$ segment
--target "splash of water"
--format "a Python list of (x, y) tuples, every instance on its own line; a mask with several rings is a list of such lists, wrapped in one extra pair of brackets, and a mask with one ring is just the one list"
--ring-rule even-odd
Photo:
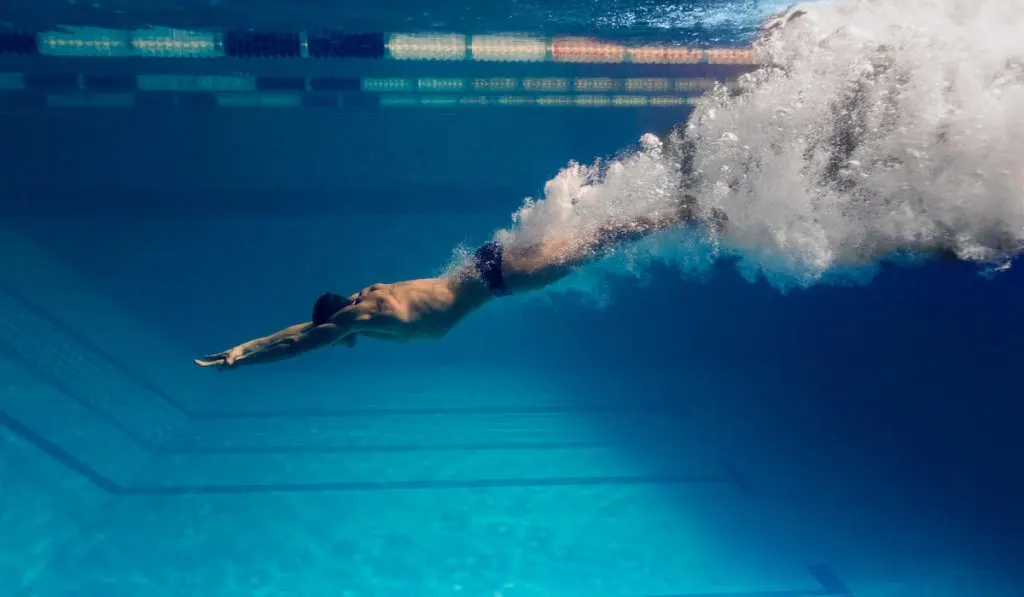
[(882, 261), (934, 254), (994, 265), (1013, 258), (1024, 248), (1024, 32), (1024, 3), (1014, 0), (841, 0), (792, 8), (765, 21), (754, 45), (763, 68), (743, 77), (736, 89), (716, 89), (700, 100), (687, 123), (663, 140), (645, 136), (640, 148), (590, 166), (571, 164), (547, 183), (543, 199), (527, 201), (514, 217), (515, 226), (498, 234), (506, 242), (535, 242), (552, 235), (575, 233), (604, 218), (623, 218), (668, 207), (684, 190), (698, 197), (700, 215), (707, 221), (714, 210), (726, 214), (729, 223), (719, 232), (694, 236), (691, 230), (653, 240), (637, 250), (648, 255), (706, 265), (721, 255), (734, 255), (747, 275), (762, 275), (781, 288), (860, 276)]
[(689, 29), (712, 30), (719, 28), (752, 32), (765, 17), (785, 7), (787, 3), (783, 0), (725, 0), (727, 1), (680, 4), (676, 2), (662, 3), (655, 2), (629, 3), (623, 7), (618, 7), (613, 3), (604, 10), (602, 14), (593, 19), (598, 26), (607, 26), (618, 30), (643, 29), (678, 31)]

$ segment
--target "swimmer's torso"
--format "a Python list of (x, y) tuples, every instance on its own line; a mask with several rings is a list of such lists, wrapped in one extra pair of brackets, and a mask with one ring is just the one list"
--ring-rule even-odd
[(432, 278), (388, 284), (375, 284), (350, 297), (353, 303), (365, 309), (373, 318), (373, 332), (360, 334), (395, 339), (406, 339), (443, 336), (471, 310), (473, 305), (468, 304), (466, 293), (446, 278)]

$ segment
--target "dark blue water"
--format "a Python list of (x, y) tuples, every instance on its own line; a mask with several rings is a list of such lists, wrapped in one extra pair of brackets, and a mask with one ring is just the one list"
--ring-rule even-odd
[[(819, 286), (786, 294), (743, 277), (726, 261), (698, 280), (657, 262), (642, 276), (611, 276), (603, 306), (574, 294), (507, 299), (490, 304), (440, 342), (400, 345), (368, 341), (261, 368), (219, 373), (195, 369), (190, 359), (306, 319), (318, 294), (438, 273), (458, 244), (480, 244), (569, 160), (592, 162), (687, 117), (662, 110), (419, 110), (363, 114), (257, 111), (155, 114), (143, 110), (0, 114), (2, 276), (0, 280), (0, 584), (9, 595), (116, 597), (127, 596), (529, 595), (635, 597), (660, 595), (1019, 596), (1019, 544), (1024, 527), (1018, 378), (1024, 277), (1016, 268), (988, 280), (967, 264), (943, 263), (884, 270), (865, 286)], [(554, 30), (552, 23), (518, 4), (508, 23)], [(562, 29), (607, 32), (606, 21), (562, 18)], [(409, 22), (474, 23), (471, 17), (410, 13)], [(617, 35), (660, 35), (651, 25), (613, 27)], [(747, 32), (737, 25), (721, 36), (740, 41)], [(637, 3), (634, 12), (672, 8)], [(572, 5), (544, 9), (569, 15)]]

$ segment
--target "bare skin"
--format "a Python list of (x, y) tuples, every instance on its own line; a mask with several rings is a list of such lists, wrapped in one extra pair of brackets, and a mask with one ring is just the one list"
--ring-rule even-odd
[[(375, 284), (350, 297), (351, 304), (334, 314), (327, 323), (317, 326), (310, 322), (296, 324), (268, 336), (254, 339), (217, 354), (208, 355), (194, 361), (198, 366), (220, 369), (267, 363), (294, 357), (313, 350), (334, 345), (354, 346), (358, 336), (401, 342), (422, 339), (440, 339), (466, 317), (490, 301), (494, 296), (477, 274), (473, 264), (468, 264), (446, 276), (384, 284)], [(519, 294), (538, 290), (558, 282), (582, 266), (596, 259), (620, 244), (630, 242), (693, 219), (693, 200), (687, 196), (674, 212), (603, 225), (585, 235), (555, 239), (525, 248), (505, 247), (501, 273), (509, 294)]]

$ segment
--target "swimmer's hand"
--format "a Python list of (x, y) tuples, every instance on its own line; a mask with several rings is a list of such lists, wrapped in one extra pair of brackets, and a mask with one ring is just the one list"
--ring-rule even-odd
[(212, 355), (207, 355), (198, 359), (194, 359), (194, 363), (199, 366), (213, 368), (217, 370), (225, 370), (234, 366), (242, 355), (241, 346)]

